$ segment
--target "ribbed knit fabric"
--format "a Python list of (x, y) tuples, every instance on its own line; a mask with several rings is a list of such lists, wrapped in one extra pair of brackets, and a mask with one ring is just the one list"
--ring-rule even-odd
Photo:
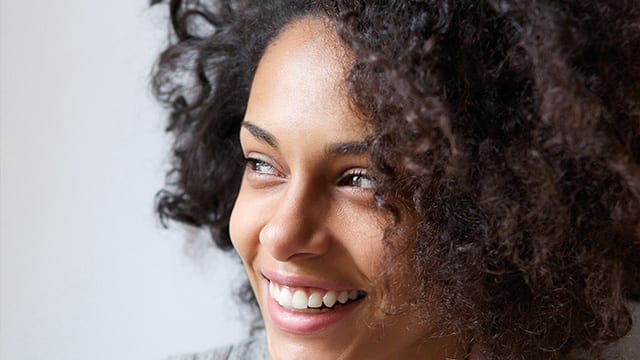
[(265, 336), (261, 336), (248, 339), (240, 343), (203, 352), (183, 355), (171, 357), (165, 360), (270, 360)]

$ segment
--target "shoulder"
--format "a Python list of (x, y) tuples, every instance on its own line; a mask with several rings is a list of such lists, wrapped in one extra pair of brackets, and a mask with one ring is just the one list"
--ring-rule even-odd
[(204, 352), (188, 354), (168, 358), (165, 360), (269, 360), (268, 347), (267, 349), (266, 337), (262, 336), (257, 337), (253, 337), (236, 344), (218, 348)]

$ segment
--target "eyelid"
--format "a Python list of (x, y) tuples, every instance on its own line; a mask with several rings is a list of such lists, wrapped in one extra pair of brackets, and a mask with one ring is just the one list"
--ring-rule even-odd
[[(250, 158), (246, 158), (246, 162), (250, 165), (250, 169), (254, 172), (258, 173), (259, 174), (268, 174), (275, 173), (275, 169), (272, 165), (267, 162), (258, 159)], [(258, 169), (263, 167), (267, 167), (267, 166), (272, 170), (268, 172), (259, 170)]]
[[(254, 174), (260, 176), (264, 176), (285, 177), (285, 173), (280, 169), (276, 162), (265, 156), (258, 154), (250, 153), (245, 156), (245, 160), (247, 164), (247, 168)], [(257, 164), (262, 164), (271, 168), (271, 172), (263, 172), (259, 171), (255, 168)]]
[[(353, 168), (343, 173), (343, 175), (339, 178), (338, 183), (339, 186), (346, 186), (351, 188), (360, 190), (365, 191), (370, 190), (374, 187), (373, 180), (368, 174), (368, 170), (365, 168)], [(344, 181), (354, 178), (352, 177), (358, 177), (361, 179), (367, 179), (371, 186), (354, 186), (352, 181), (348, 183)]]
[(352, 175), (367, 176), (368, 174), (368, 173), (367, 169), (361, 168), (352, 168), (354, 169), (350, 169), (345, 172), (344, 171), (343, 177), (346, 176)]

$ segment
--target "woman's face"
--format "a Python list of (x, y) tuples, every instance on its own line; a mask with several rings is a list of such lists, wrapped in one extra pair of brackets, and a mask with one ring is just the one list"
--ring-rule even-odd
[(410, 274), (396, 274), (405, 282), (400, 286), (382, 286), (380, 274), (386, 272), (382, 239), (387, 216), (375, 207), (368, 171), (367, 126), (354, 114), (347, 97), (344, 79), (350, 63), (349, 52), (339, 44), (336, 34), (324, 20), (305, 18), (289, 25), (267, 49), (257, 68), (240, 137), (243, 151), (248, 163), (230, 223), (231, 239), (243, 261), (264, 318), (271, 356), (275, 359), (418, 358), (438, 359), (460, 354), (456, 341), (445, 338), (432, 339), (429, 335), (434, 331), (431, 321), (419, 321), (415, 313), (406, 311), (392, 316), (388, 310), (413, 300), (410, 289), (416, 278)]

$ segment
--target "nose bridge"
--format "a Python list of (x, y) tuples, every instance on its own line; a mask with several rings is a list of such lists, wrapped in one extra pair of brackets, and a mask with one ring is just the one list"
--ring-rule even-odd
[(319, 256), (328, 250), (328, 240), (323, 221), (327, 210), (327, 203), (321, 195), (321, 191), (310, 182), (306, 181), (296, 181), (289, 184), (275, 205), (272, 214), (267, 214), (268, 220), (260, 233), (260, 241), (268, 250), (274, 258), (280, 261), (287, 261), (293, 258)]

